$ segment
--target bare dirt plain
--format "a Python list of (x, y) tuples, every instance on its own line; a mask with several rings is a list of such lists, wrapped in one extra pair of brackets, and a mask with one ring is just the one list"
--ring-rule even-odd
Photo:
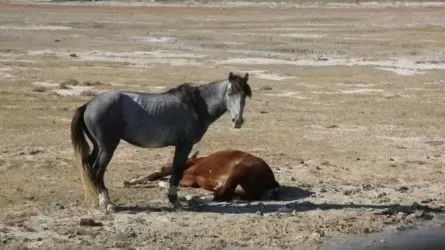
[[(444, 205), (445, 121), (445, 8), (367, 8), (303, 9), (239, 8), (14, 5), (2, 3), (0, 10), (0, 249), (40, 248), (46, 249), (220, 249), (233, 246), (272, 249), (315, 249), (330, 241), (349, 235), (361, 235), (388, 229), (403, 230), (408, 228), (445, 225)], [(245, 126), (240, 130), (231, 130), (229, 117), (224, 116), (211, 127), (203, 139), (194, 149), (206, 154), (229, 148), (244, 150), (264, 158), (273, 168), (279, 182), (284, 186), (284, 201), (243, 204), (210, 203), (206, 206), (175, 213), (169, 211), (165, 192), (154, 184), (123, 188), (122, 181), (154, 170), (172, 157), (173, 148), (143, 149), (121, 143), (105, 176), (113, 202), (126, 207), (121, 211), (110, 215), (83, 206), (83, 190), (72, 162), (72, 151), (69, 136), (69, 125), (74, 109), (98, 92), (112, 89), (150, 91), (162, 91), (184, 82), (202, 83), (225, 78), (229, 71), (249, 72), (254, 93), (247, 105)], [(80, 227), (79, 218), (88, 216), (103, 224), (97, 227)], [(208, 194), (201, 190), (181, 189), (180, 194)]]

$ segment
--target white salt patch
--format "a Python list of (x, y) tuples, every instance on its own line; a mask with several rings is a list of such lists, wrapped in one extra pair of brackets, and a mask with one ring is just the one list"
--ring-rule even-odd
[(7, 79), (15, 77), (14, 76), (14, 75), (7, 73), (1, 73), (0, 71), (0, 78), (6, 78)]
[(294, 98), (304, 100), (309, 98), (302, 96), (298, 95), (299, 93), (300, 92), (288, 91), (283, 91), (285, 92), (277, 93), (265, 93), (264, 95), (268, 96), (281, 97), (292, 97)]
[(176, 40), (176, 38), (172, 37), (160, 37), (146, 36), (148, 37), (141, 36), (137, 36), (135, 37), (131, 37), (134, 39), (146, 42), (153, 43), (168, 43), (175, 42)]
[(392, 41), (392, 39), (386, 38), (377, 38), (361, 37), (343, 37), (344, 40), (358, 40), (375, 41)]
[(399, 75), (412, 76), (410, 75), (423, 74), (427, 72), (421, 71), (418, 69), (408, 69), (404, 68), (386, 67), (376, 67), (376, 69), (378, 69), (393, 72)]
[(3, 107), (1, 108), (10, 109), (17, 109), (21, 107), (18, 105), (4, 105), (0, 107)]
[(0, 28), (0, 30), (22, 30), (41, 31), (48, 30), (52, 31), (61, 30), (71, 30), (72, 28), (73, 27), (63, 26), (44, 26), (40, 25), (22, 26), (5, 25), (1, 25)]
[[(148, 64), (168, 64), (176, 66), (201, 65), (200, 63), (190, 59), (201, 58), (205, 56), (188, 53), (181, 53), (172, 51), (160, 50), (157, 51), (146, 51), (124, 52), (89, 51), (83, 52), (76, 52), (77, 57), (73, 60), (86, 61), (93, 61), (116, 62), (122, 62), (132, 64), (137, 67), (140, 66), (145, 66)], [(56, 55), (62, 57), (67, 57), (69, 53), (65, 52), (48, 50), (39, 50), (37, 51), (28, 51), (28, 55), (32, 56), (49, 55)]]
[(0, 71), (11, 71), (14, 69), (11, 67), (8, 66), (4, 67), (0, 67)]
[(4, 62), (8, 62), (19, 63), (17, 62), (24, 63), (35, 63), (35, 61), (33, 60), (16, 59), (5, 59), (7, 58), (3, 59), (2, 57), (1, 61)]
[(39, 86), (50, 88), (58, 87), (59, 85), (60, 84), (45, 82), (33, 82), (32, 84)]
[(26, 53), (30, 56), (37, 56), (49, 54), (55, 54), (60, 53), (62, 52), (58, 52), (51, 50), (37, 50), (35, 51), (29, 51)]
[(255, 64), (259, 65), (274, 64), (292, 64), (292, 62), (280, 59), (266, 58), (257, 58), (252, 57), (248, 58), (231, 58), (224, 60), (215, 62), (217, 63), (215, 64)]
[(380, 93), (384, 91), (383, 89), (373, 89), (365, 88), (363, 89), (352, 89), (348, 90), (332, 91), (313, 91), (310, 93), (317, 94), (361, 94), (376, 93)]
[(267, 31), (273, 30), (278, 31), (328, 31), (332, 29), (322, 28), (316, 28), (298, 27), (281, 27), (277, 28), (267, 29)]
[(271, 73), (267, 73), (266, 71), (262, 70), (254, 70), (249, 72), (257, 78), (259, 78), (269, 80), (281, 81), (291, 79), (295, 77), (285, 76), (281, 76), (277, 74)]
[(146, 64), (167, 64), (179, 66), (186, 65), (200, 65), (200, 63), (184, 58), (201, 58), (205, 56), (201, 55), (197, 55), (188, 53), (177, 53), (160, 50), (159, 51), (143, 52), (145, 51), (127, 52), (106, 52), (96, 51), (84, 52), (78, 53), (78, 60), (87, 61), (100, 61), (121, 62), (125, 62), (132, 63), (136, 65), (142, 66)]
[(315, 34), (299, 33), (290, 33), (286, 34), (280, 34), (279, 36), (285, 37), (300, 38), (321, 38), (327, 36), (324, 34)]
[(238, 42), (221, 42), (221, 44), (230, 45), (242, 45), (246, 43)]
[(419, 137), (402, 137), (384, 136), (376, 135), (377, 138), (385, 139), (394, 141), (398, 141), (403, 142), (403, 141), (414, 142), (418, 142), (423, 140), (425, 138)]
[(68, 85), (69, 89), (54, 89), (53, 91), (58, 94), (62, 96), (77, 96), (81, 94), (83, 92), (92, 89), (92, 87), (90, 86), (69, 86)]
[(405, 58), (398, 58), (390, 60), (372, 61), (372, 60), (349, 58), (351, 59), (341, 58), (326, 58), (322, 60), (312, 58), (293, 61), (289, 60), (279, 59), (251, 57), (252, 58), (232, 58), (214, 62), (217, 64), (247, 64), (268, 65), (272, 64), (277, 65), (287, 65), (310, 66), (314, 67), (333, 66), (375, 66), (379, 69), (385, 69), (383, 70), (394, 69), (390, 71), (400, 74), (407, 74), (408, 71), (415, 72), (421, 72), (425, 70), (440, 69), (445, 69), (445, 63), (417, 63), (416, 61)]
[(340, 91), (340, 93), (345, 94), (361, 94), (377, 92), (379, 93), (385, 91), (382, 89), (354, 89), (350, 90), (344, 90)]

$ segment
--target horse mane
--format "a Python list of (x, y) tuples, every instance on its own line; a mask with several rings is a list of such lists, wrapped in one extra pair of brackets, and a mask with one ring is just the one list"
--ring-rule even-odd
[(191, 84), (189, 83), (184, 83), (176, 87), (170, 89), (165, 92), (166, 93), (177, 96), (181, 101), (182, 102), (189, 105), (194, 106), (196, 105), (199, 99), (199, 93), (197, 89), (197, 87), (189, 85)]

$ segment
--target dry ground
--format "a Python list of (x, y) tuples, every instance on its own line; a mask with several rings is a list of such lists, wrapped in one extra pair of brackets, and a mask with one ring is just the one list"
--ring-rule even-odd
[[(445, 216), (441, 208), (445, 203), (444, 189), (445, 137), (445, 8), (337, 9), (277, 9), (251, 8), (59, 6), (18, 5), (0, 4), (0, 225), (0, 248), (81, 249), (121, 248), (130, 249), (219, 249), (231, 246), (252, 246), (276, 249), (315, 249), (329, 241), (349, 235), (377, 232), (385, 228), (401, 230), (411, 227), (445, 225)], [(174, 213), (167, 210), (166, 192), (154, 184), (129, 188), (120, 187), (123, 180), (148, 173), (172, 157), (173, 148), (147, 150), (121, 143), (108, 169), (106, 180), (113, 201), (128, 207), (119, 213), (105, 214), (83, 206), (83, 191), (72, 163), (72, 151), (69, 138), (69, 125), (74, 109), (99, 92), (114, 89), (159, 92), (183, 82), (203, 83), (225, 78), (231, 70), (250, 73), (253, 98), (247, 102), (245, 126), (240, 130), (231, 130), (229, 117), (224, 116), (211, 127), (200, 143), (195, 146), (203, 155), (232, 147), (263, 157), (271, 165), (280, 183), (285, 186), (285, 201), (244, 204), (211, 203), (199, 209)], [(104, 224), (98, 227), (81, 227), (78, 218), (88, 216)], [(181, 189), (180, 194), (207, 194), (199, 190)]]

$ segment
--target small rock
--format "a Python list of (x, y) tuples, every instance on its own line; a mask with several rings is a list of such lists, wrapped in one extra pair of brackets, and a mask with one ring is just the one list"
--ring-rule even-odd
[(55, 39), (54, 42), (57, 42), (55, 43), (62, 41), (58, 39)]
[(62, 210), (66, 208), (61, 204), (57, 203), (55, 205), (57, 208)]
[(363, 184), (362, 187), (363, 190), (367, 191), (373, 189), (372, 185), (368, 184)]
[(40, 241), (44, 240), (43, 239), (42, 237), (39, 237), (35, 240)]
[(334, 128), (338, 128), (338, 125), (331, 125), (325, 128), (331, 129)]
[(323, 193), (327, 192), (327, 189), (326, 188), (322, 188), (321, 187), (320, 192)]
[(423, 200), (422, 199), (421, 203), (431, 203), (433, 200), (434, 199), (428, 198)]
[(394, 158), (390, 158), (390, 161), (394, 161)]
[(325, 231), (319, 230), (312, 232), (312, 238), (317, 239), (324, 237), (325, 233), (323, 232)]
[(80, 225), (83, 226), (89, 226), (93, 227), (98, 226), (102, 226), (103, 224), (99, 222), (95, 222), (93, 219), (89, 218), (81, 218), (80, 221)]
[(74, 58), (78, 56), (74, 53), (71, 53), (69, 56)]
[(296, 181), (295, 177), (291, 177), (291, 181)]
[(134, 238), (138, 235), (133, 231), (131, 232), (127, 235), (127, 236), (131, 238)]
[(34, 196), (29, 194), (25, 194), (23, 198), (30, 201), (34, 200)]
[(377, 196), (377, 198), (381, 198), (387, 195), (385, 192), (381, 192), (383, 193), (379, 193)]
[(268, 86), (263, 86), (265, 87), (260, 87), (259, 90), (266, 91), (272, 90), (272, 88)]
[(408, 191), (408, 187), (403, 186), (399, 188), (396, 190), (402, 193), (406, 193), (404, 192)]
[(360, 158), (358, 157), (355, 159), (358, 161), (360, 161)]
[(240, 239), (245, 242), (250, 240), (253, 238), (250, 236), (245, 236)]
[(261, 110), (260, 113), (263, 114), (267, 114), (269, 112)]
[(397, 165), (395, 164), (390, 164), (390, 167), (397, 167)]
[(363, 233), (370, 233), (371, 232), (370, 228), (365, 228), (363, 231)]
[(380, 243), (385, 243), (387, 241), (385, 240), (380, 240)]
[(351, 190), (347, 190), (342, 193), (345, 195), (350, 195), (354, 192)]

